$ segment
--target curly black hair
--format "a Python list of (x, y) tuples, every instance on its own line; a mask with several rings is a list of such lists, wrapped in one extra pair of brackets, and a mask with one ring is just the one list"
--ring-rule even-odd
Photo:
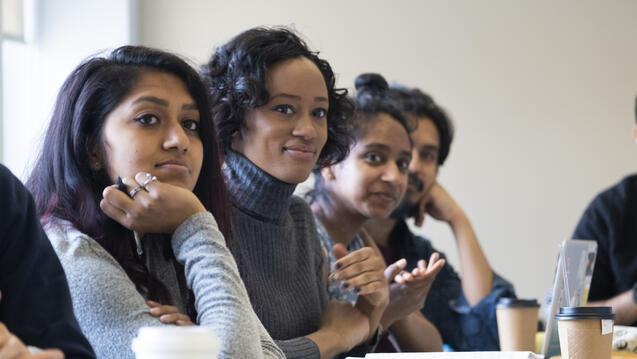
[(432, 120), (438, 131), (440, 136), (440, 145), (438, 157), (438, 165), (442, 165), (445, 161), (449, 153), (454, 134), (454, 128), (452, 123), (445, 110), (435, 103), (432, 97), (417, 88), (409, 88), (399, 85), (394, 85), (390, 87), (389, 95), (393, 100), (398, 108), (406, 114), (411, 114), (417, 117), (426, 117)]
[(208, 62), (202, 68), (202, 76), (211, 96), (211, 107), (221, 146), (225, 152), (231, 148), (232, 136), (242, 125), (247, 111), (263, 106), (269, 101), (269, 94), (266, 89), (265, 82), (266, 71), (280, 61), (301, 57), (306, 57), (318, 67), (325, 81), (328, 92), (329, 106), (327, 117), (328, 136), (327, 141), (320, 154), (317, 163), (318, 167), (327, 166), (340, 161), (347, 156), (352, 138), (346, 124), (353, 111), (353, 105), (347, 97), (347, 89), (335, 88), (335, 77), (331, 67), (327, 61), (318, 57), (318, 52), (311, 51), (303, 40), (292, 30), (282, 27), (257, 27), (242, 32), (227, 43), (217, 48)]

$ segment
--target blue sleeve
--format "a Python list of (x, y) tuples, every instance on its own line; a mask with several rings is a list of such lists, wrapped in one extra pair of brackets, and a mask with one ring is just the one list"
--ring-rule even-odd
[[(445, 344), (450, 345), (455, 351), (499, 351), (499, 344), (495, 311), (495, 306), (498, 300), (503, 297), (515, 297), (515, 292), (511, 283), (494, 273), (491, 293), (472, 308), (467, 302), (462, 291), (461, 279), (451, 265), (447, 263), (436, 278), (429, 293), (422, 312), (438, 329)], [(428, 258), (430, 254), (436, 251), (431, 245), (429, 241), (421, 238), (421, 258)], [(446, 258), (440, 251), (441, 258)]]
[(40, 224), (31, 195), (21, 183), (4, 167), (0, 165), (0, 196), (2, 205), (0, 209), (0, 289), (2, 296), (0, 303), (0, 321), (26, 344), (42, 348), (60, 348), (65, 354), (66, 358), (95, 358), (94, 354), (89, 343), (81, 331), (73, 312), (67, 281), (62, 266)]

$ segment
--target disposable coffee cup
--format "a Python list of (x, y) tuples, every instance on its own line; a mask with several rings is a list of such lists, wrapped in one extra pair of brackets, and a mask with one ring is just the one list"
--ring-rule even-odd
[(612, 311), (612, 307), (562, 307), (559, 314), (554, 317), (557, 319), (561, 354), (563, 359), (611, 359), (613, 332), (613, 327), (616, 316)]
[(501, 298), (496, 305), (496, 314), (500, 346), (501, 351), (535, 351), (535, 336), (537, 331), (537, 327), (539, 306), (538, 302), (534, 299)]
[(220, 343), (211, 328), (195, 326), (186, 327), (168, 326), (162, 326), (160, 327), (145, 327), (140, 329), (137, 338), (133, 339), (132, 347), (137, 359), (213, 359), (217, 358), (220, 350)]

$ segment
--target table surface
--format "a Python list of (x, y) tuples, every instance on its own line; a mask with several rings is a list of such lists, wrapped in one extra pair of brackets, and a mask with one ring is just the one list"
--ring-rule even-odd
[[(624, 352), (613, 352), (611, 358), (614, 359), (628, 359), (637, 358), (637, 354), (630, 353)], [(559, 356), (554, 356), (549, 359), (561, 359), (561, 357)]]

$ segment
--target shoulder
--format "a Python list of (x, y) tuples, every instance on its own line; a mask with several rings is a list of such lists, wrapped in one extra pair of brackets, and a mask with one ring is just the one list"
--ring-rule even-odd
[(2, 191), (2, 193), (9, 193), (13, 186), (14, 186), (16, 182), (20, 181), (13, 175), (9, 169), (4, 166), (5, 165), (0, 164), (0, 191)]
[(134, 286), (123, 268), (99, 243), (89, 236), (77, 230), (67, 221), (55, 220), (45, 225), (45, 230), (59, 258), (65, 272), (74, 303), (81, 298), (82, 305), (87, 307), (83, 309), (88, 310), (97, 303), (107, 303), (128, 287)]
[(323, 241), (331, 242), (331, 239), (325, 230), (322, 237), (319, 228), (322, 228), (319, 220), (315, 218), (313, 213), (308, 203), (300, 197), (296, 196), (292, 196), (290, 200), (289, 212), (296, 230), (302, 232), (300, 238), (308, 247), (310, 252), (314, 253), (318, 256), (317, 261), (322, 263), (323, 254), (324, 252)]
[(118, 263), (97, 241), (73, 227), (70, 222), (57, 219), (53, 219), (43, 227), (67, 274), (76, 270), (85, 273), (93, 272), (92, 269), (105, 266), (115, 266), (121, 269)]
[(595, 232), (600, 231), (604, 232), (622, 223), (629, 221), (637, 214), (637, 175), (631, 175), (621, 180), (621, 181), (599, 193), (589, 204), (582, 215), (575, 230), (574, 237), (577, 238), (585, 236), (590, 236), (591, 231)]
[(297, 229), (301, 229), (305, 231), (307, 236), (312, 237), (318, 241), (317, 222), (311, 209), (308, 203), (300, 197), (296, 196), (292, 196), (290, 200), (289, 210), (289, 214)]
[(36, 211), (33, 207), (32, 201), (30, 193), (18, 178), (11, 173), (9, 169), (0, 164), (0, 197), (4, 206), (0, 210), (3, 224), (7, 225), (17, 218), (27, 215), (29, 210)]
[(590, 204), (589, 208), (595, 208), (611, 210), (617, 210), (622, 209), (627, 205), (633, 203), (637, 196), (637, 173), (626, 177), (616, 184), (604, 190), (596, 196)]
[(21, 182), (8, 168), (1, 164), (0, 165), (0, 191), (4, 192), (9, 193), (16, 187), (24, 188)]
[(294, 195), (290, 198), (289, 213), (294, 218), (310, 219), (313, 224), (314, 222), (314, 218), (313, 214), (309, 205), (305, 200), (298, 196)]

